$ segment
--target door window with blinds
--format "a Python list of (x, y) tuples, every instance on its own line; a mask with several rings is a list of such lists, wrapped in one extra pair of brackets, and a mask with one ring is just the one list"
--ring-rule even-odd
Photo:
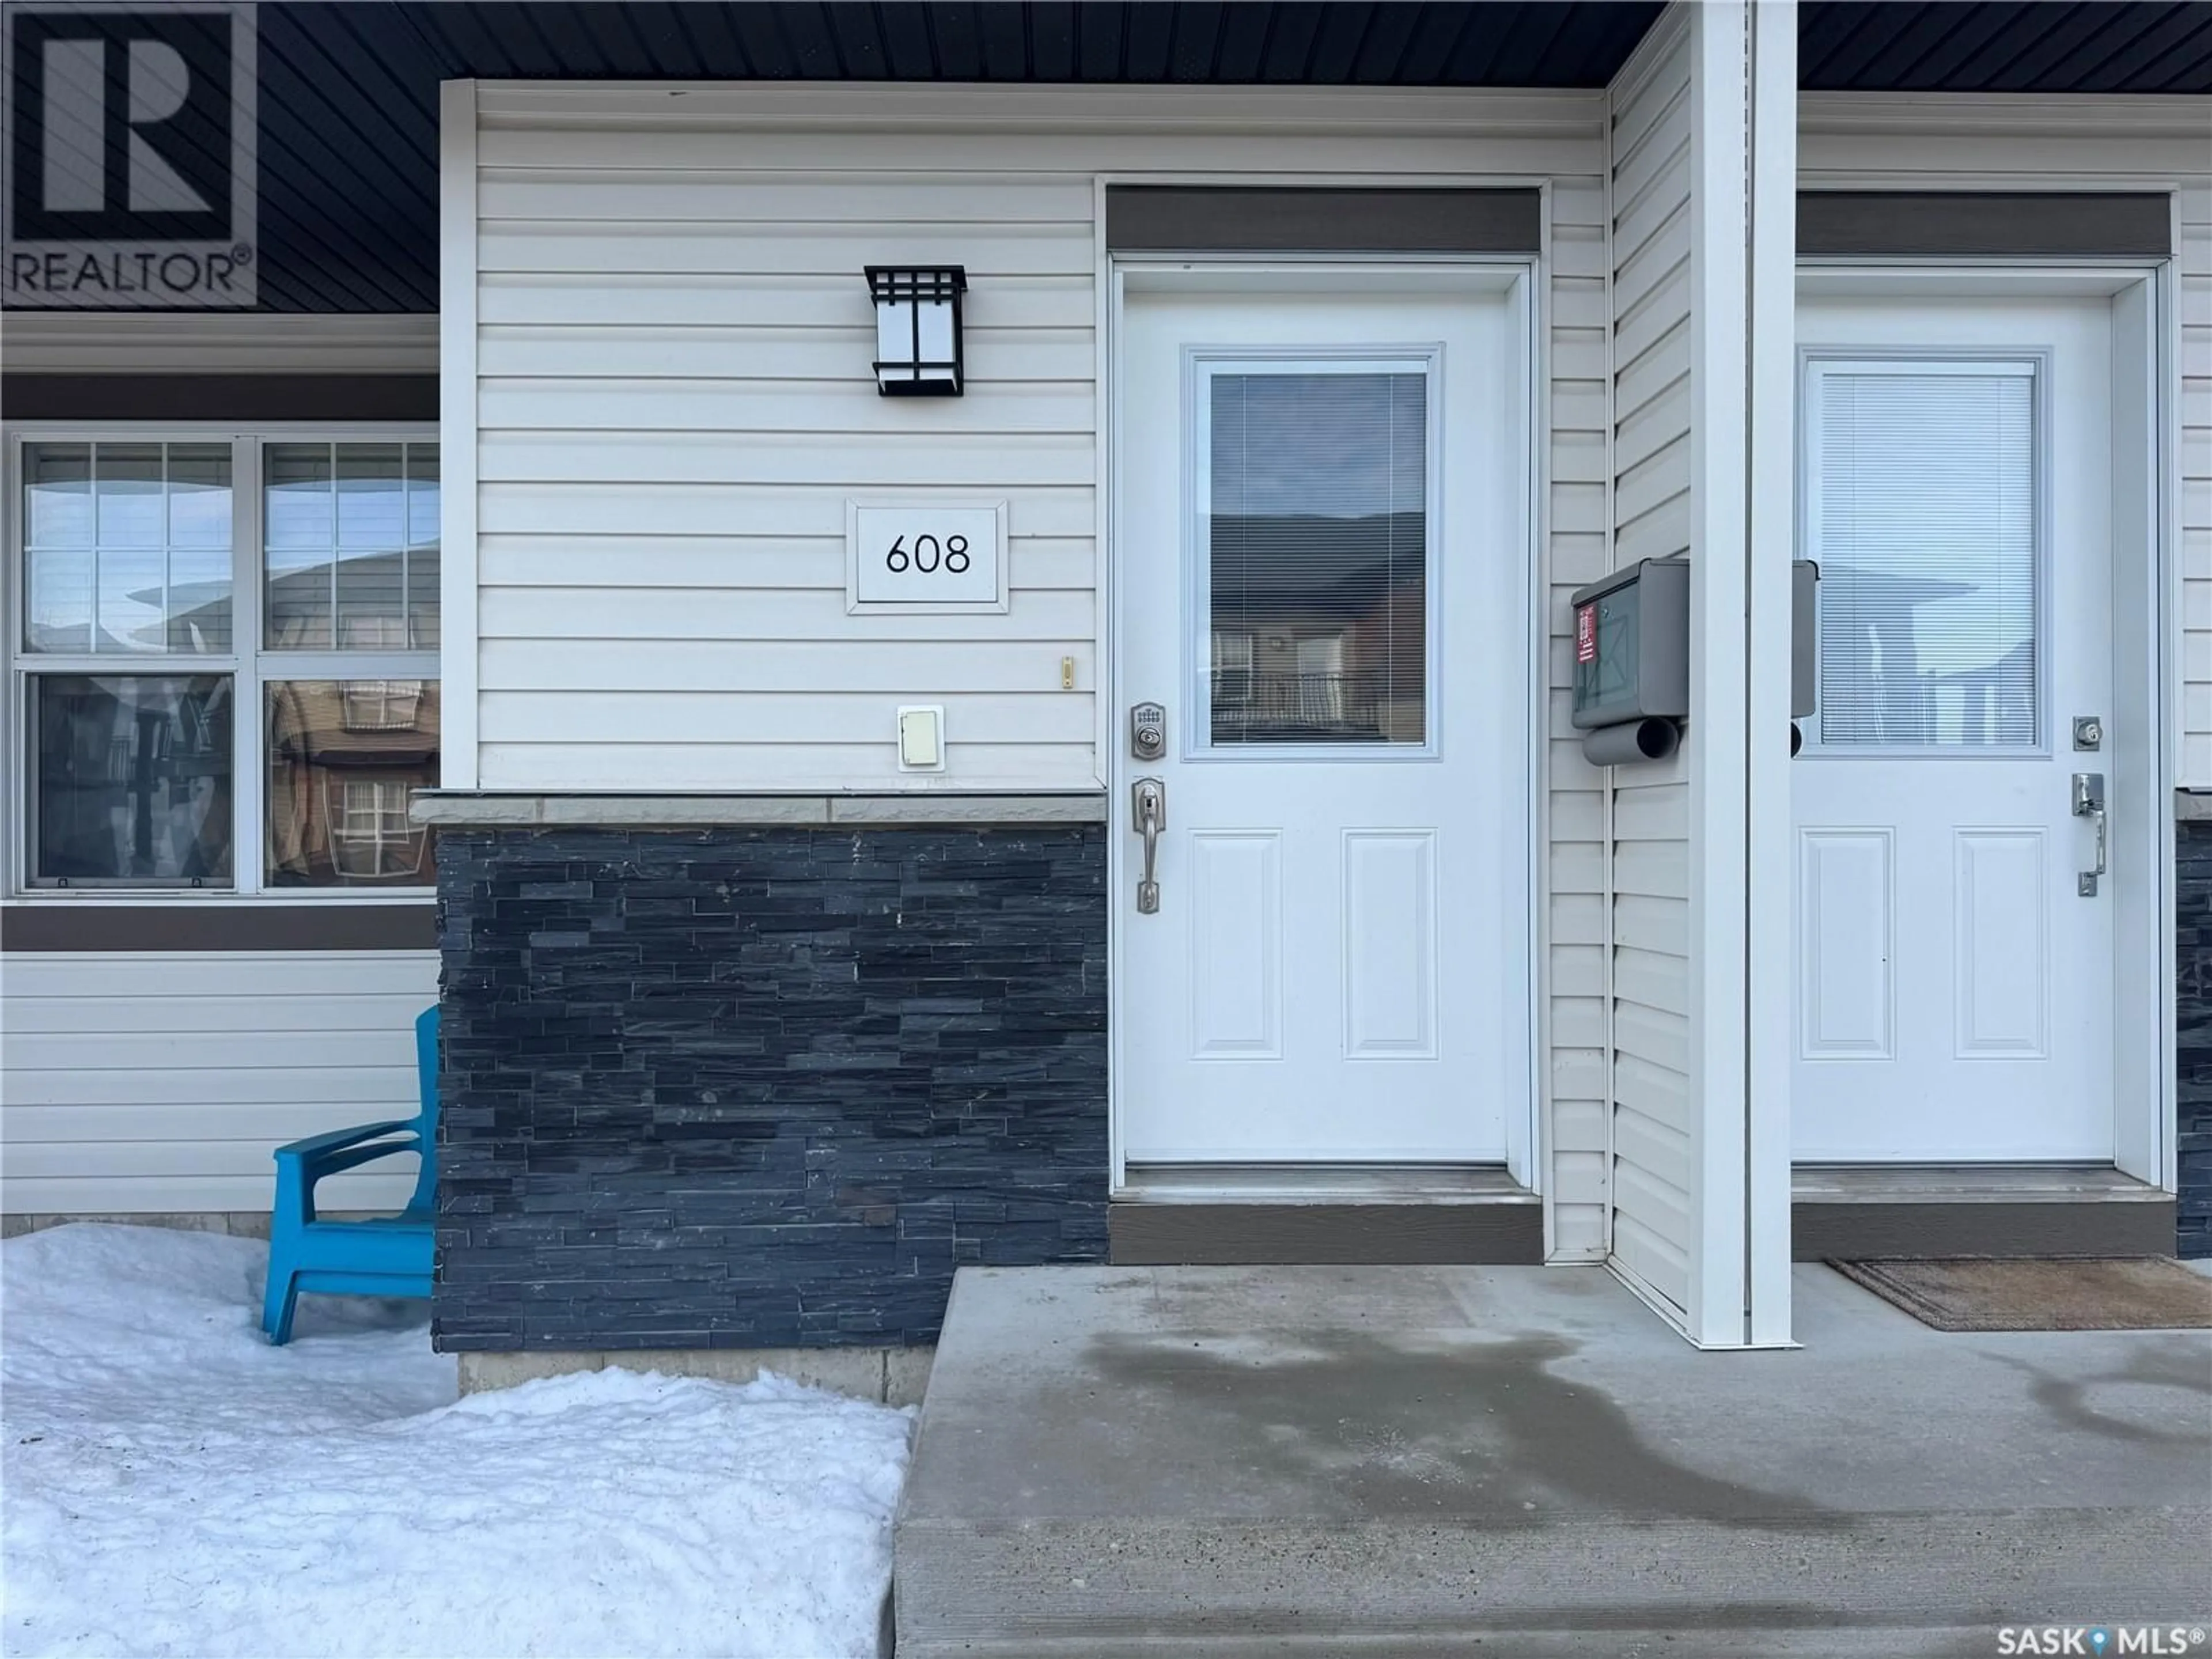
[(1816, 746), (1834, 752), (1960, 753), (2032, 750), (2040, 744), (2042, 561), (2037, 364), (2028, 361), (1815, 361), (1808, 365), (1803, 421), (1806, 552), (1819, 563)]
[(1194, 501), (1193, 640), (1200, 744), (1220, 757), (1273, 750), (1352, 749), (1381, 754), (1430, 752), (1434, 596), (1435, 364), (1431, 358), (1334, 360), (1307, 356), (1287, 360), (1195, 361), (1193, 411)]

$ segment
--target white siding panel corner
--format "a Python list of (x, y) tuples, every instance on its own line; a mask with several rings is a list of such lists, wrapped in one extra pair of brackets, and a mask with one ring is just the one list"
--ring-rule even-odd
[(2180, 543), (2178, 551), (2183, 587), (2179, 673), (2184, 703), (2176, 780), (2181, 787), (2212, 790), (2212, 169), (2196, 175), (2178, 192), (2181, 234), (2175, 311), (2180, 363)]
[[(1664, 15), (1616, 80), (1613, 94), (1610, 516), (1608, 568), (1691, 552), (1691, 403), (1692, 46), (1686, 10), (1677, 6)], [(1680, 752), (1667, 762), (1612, 772), (1611, 906), (1604, 942), (1611, 955), (1610, 1235), (1613, 1258), (1648, 1289), (1680, 1310), (1688, 1308), (1692, 1248), (1691, 1143), (1688, 782)]]
[[(435, 952), (10, 953), (0, 970), (0, 1208), (9, 1213), (79, 1214), (266, 1211), (273, 1199), (273, 1149), (303, 1135), (413, 1115), (418, 1108), (412, 1022), (437, 997)], [(416, 1160), (408, 1157), (322, 1183), (319, 1201), (331, 1210), (398, 1209), (412, 1192)]]

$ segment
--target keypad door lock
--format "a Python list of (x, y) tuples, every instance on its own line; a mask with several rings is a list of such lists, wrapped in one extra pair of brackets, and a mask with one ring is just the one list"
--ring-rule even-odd
[(1147, 702), (1134, 704), (1129, 711), (1131, 753), (1133, 758), (1145, 762), (1158, 761), (1164, 755), (1166, 744), (1164, 706), (1157, 702)]

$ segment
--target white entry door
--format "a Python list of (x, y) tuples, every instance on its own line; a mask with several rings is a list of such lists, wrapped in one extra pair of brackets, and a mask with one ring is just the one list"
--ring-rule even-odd
[[(1382, 276), (1279, 277), (1269, 286), (1150, 291), (1130, 272), (1121, 319), (1121, 463), (1116, 527), (1121, 772), (1115, 796), (1116, 1092), (1122, 1156), (1127, 1164), (1491, 1162), (1509, 1158), (1509, 1117), (1528, 1115), (1528, 640), (1521, 424), (1526, 394), (1511, 295), (1464, 273), (1403, 291)], [(1146, 855), (1131, 798), (1139, 779), (1161, 791), (1166, 824), (1152, 851), (1157, 908), (1139, 909)], [(1163, 708), (1165, 743), (1156, 759), (1132, 755), (1128, 705)]]
[(2108, 786), (2114, 775), (2111, 515), (2112, 322), (2103, 301), (1917, 299), (1802, 303), (1802, 550), (1820, 563), (1818, 707), (1792, 771), (1797, 884), (1795, 1154), (1804, 1161), (2109, 1161), (2114, 1155), (2114, 881), (2082, 879), (2098, 861), (2099, 821), (2074, 811), (2077, 773)]

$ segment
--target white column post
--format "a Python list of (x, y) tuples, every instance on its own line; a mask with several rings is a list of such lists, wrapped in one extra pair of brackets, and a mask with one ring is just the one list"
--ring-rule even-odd
[(1692, 41), (1692, 475), (1690, 766), (1691, 1067), (1698, 1111), (1692, 1162), (1694, 1233), (1686, 1334), (1703, 1347), (1784, 1345), (1790, 1339), (1790, 873), (1788, 736), (1794, 497), (1796, 9), (1790, 0), (1710, 0), (1694, 11)]
[(477, 526), (477, 84), (472, 79), (443, 82), (440, 100), (440, 386), (441, 497), (441, 788), (471, 790), (478, 784), (477, 709), (478, 672)]
[(1747, 1332), (1746, 1043), (1747, 939), (1746, 757), (1747, 752), (1747, 365), (1749, 9), (1744, 0), (1707, 0), (1691, 13), (1692, 570), (1689, 665), (1689, 1062), (1694, 1119), (1691, 1175), (1692, 1224), (1686, 1334), (1701, 1347), (1742, 1346)]
[(1755, 0), (1750, 15), (1747, 455), (1748, 618), (1747, 1043), (1747, 1341), (1757, 1346), (1791, 1341), (1791, 1081), (1793, 871), (1789, 728), (1792, 647), (1791, 563), (1796, 550), (1796, 228), (1798, 15), (1796, 0)]

